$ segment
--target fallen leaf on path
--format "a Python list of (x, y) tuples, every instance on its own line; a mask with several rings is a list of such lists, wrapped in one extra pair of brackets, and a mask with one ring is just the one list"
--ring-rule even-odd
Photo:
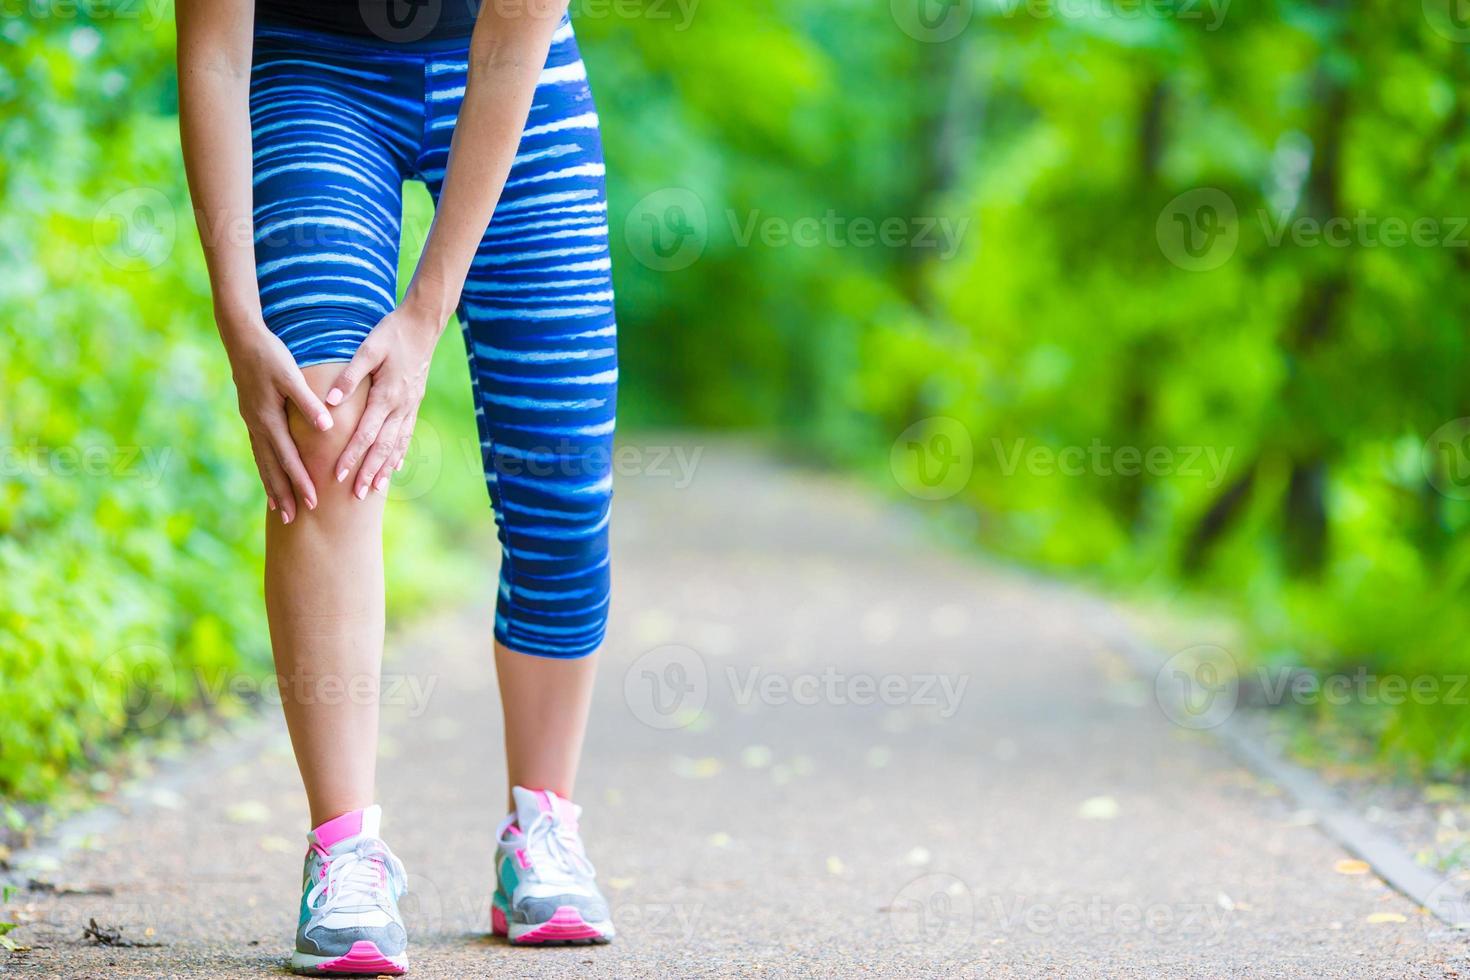
[(725, 832), (715, 832), (709, 836), (708, 842), (711, 846), (719, 848), (727, 847), (731, 844), (732, 840), (731, 836)]
[(772, 753), (769, 747), (762, 745), (751, 745), (742, 750), (741, 757), (741, 763), (745, 768), (754, 769), (764, 768), (772, 762)]
[(931, 859), (931, 853), (925, 848), (921, 846), (916, 846), (907, 853), (904, 860), (908, 864), (917, 866), (929, 863)]
[(621, 891), (632, 887), (636, 883), (636, 879), (629, 877), (613, 877), (606, 880), (609, 887), (616, 891)]
[(296, 846), (292, 841), (277, 835), (267, 835), (260, 838), (259, 845), (263, 851), (275, 853), (289, 853), (296, 850)]
[(263, 804), (257, 801), (245, 801), (229, 807), (226, 811), (226, 818), (230, 821), (236, 823), (260, 823), (268, 820), (270, 813), (269, 809)]
[(721, 771), (722, 765), (718, 759), (713, 757), (706, 757), (694, 759), (678, 755), (673, 762), (673, 772), (680, 777), (691, 779), (700, 779), (713, 777)]
[(936, 636), (948, 638), (962, 635), (969, 625), (969, 615), (964, 607), (956, 604), (948, 604), (935, 608), (930, 615), (930, 629)]
[(1423, 796), (1425, 803), (1449, 803), (1458, 801), (1462, 795), (1461, 787), (1451, 783), (1430, 783), (1424, 788)]
[(436, 718), (428, 727), (428, 733), (435, 741), (455, 741), (461, 736), (462, 728), (459, 722), (452, 718)]
[(1403, 923), (1407, 921), (1406, 917), (1402, 914), (1398, 913), (1388, 913), (1374, 913), (1367, 916), (1366, 921), (1373, 924), (1388, 923)]
[(645, 609), (634, 619), (632, 630), (636, 643), (640, 646), (645, 647), (663, 643), (673, 636), (677, 626), (677, 619), (672, 615), (660, 609)]
[(840, 875), (845, 871), (845, 866), (840, 857), (834, 856), (829, 856), (826, 860), (826, 870), (833, 875)]
[(1370, 865), (1365, 861), (1354, 859), (1341, 859), (1335, 863), (1334, 869), (1337, 873), (1345, 875), (1363, 875), (1369, 873)]
[(1081, 805), (1078, 812), (1079, 818), (1091, 820), (1108, 820), (1115, 819), (1119, 812), (1119, 806), (1116, 800), (1110, 796), (1097, 796), (1085, 800)]
[(165, 809), (176, 810), (181, 808), (184, 804), (182, 796), (174, 790), (161, 788), (155, 790), (150, 794), (149, 799), (153, 806)]

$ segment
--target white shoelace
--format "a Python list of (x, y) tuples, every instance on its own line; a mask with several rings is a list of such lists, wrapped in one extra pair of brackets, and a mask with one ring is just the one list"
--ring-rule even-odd
[[(526, 848), (530, 853), (538, 877), (545, 881), (555, 881), (576, 884), (581, 877), (596, 877), (595, 868), (586, 856), (578, 836), (551, 811), (542, 811), (525, 831)], [(552, 873), (547, 875), (548, 867)]]
[(332, 854), (326, 862), (327, 873), (316, 882), (308, 893), (308, 905), (314, 909), (329, 905), (339, 908), (384, 907), (384, 889), (391, 890), (395, 873), (401, 883), (404, 877), (401, 864), (381, 842), (369, 839), (359, 841), (355, 848)]

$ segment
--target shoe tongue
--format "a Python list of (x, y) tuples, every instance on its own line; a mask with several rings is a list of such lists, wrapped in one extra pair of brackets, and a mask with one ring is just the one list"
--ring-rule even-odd
[(522, 833), (527, 831), (540, 814), (550, 812), (563, 822), (575, 828), (580, 812), (580, 807), (550, 791), (542, 790), (533, 790), (517, 786), (512, 788), (512, 796), (516, 806), (516, 821)]
[(378, 838), (380, 834), (381, 806), (373, 805), (359, 810), (350, 811), (324, 823), (310, 832), (309, 840), (320, 845), (330, 851), (345, 847), (355, 846), (357, 840), (363, 838)]

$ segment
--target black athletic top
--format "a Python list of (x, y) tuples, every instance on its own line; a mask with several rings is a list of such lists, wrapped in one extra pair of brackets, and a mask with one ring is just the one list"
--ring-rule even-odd
[(256, 0), (257, 21), (287, 25), (322, 31), (407, 43), (418, 41), (467, 37), (472, 33), (480, 0)]

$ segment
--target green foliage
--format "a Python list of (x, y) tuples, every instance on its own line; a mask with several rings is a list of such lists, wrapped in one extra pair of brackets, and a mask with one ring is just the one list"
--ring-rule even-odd
[[(1423, 452), (1429, 433), (1467, 413), (1464, 229), (1470, 70), (1464, 41), (1430, 4), (1288, 0), (1253, 5), (961, 0), (972, 20), (947, 41), (918, 41), (933, 24), (904, 20), (904, 4), (754, 0), (737, 4), (573, 5), (604, 123), (623, 358), (622, 423), (753, 428), (922, 492), (922, 469), (967, 442), (964, 478), (937, 508), (975, 542), (1034, 563), (1116, 585), (1225, 600), (1254, 631), (1241, 660), (1412, 678), (1470, 673), (1468, 505), (1450, 460)], [(0, 258), (0, 582), (0, 796), (33, 800), (107, 761), (121, 734), (154, 733), (204, 703), (228, 713), (200, 677), (268, 675), (259, 597), (261, 502), (217, 339), (177, 155), (171, 24), (118, 16), (106, 5), (5, 19), (0, 67)], [(389, 509), (390, 602), (396, 615), (475, 583), (464, 574), (462, 538), (487, 523), (462, 358), (453, 340), (442, 344), (411, 467)], [(1470, 762), (1470, 723), (1443, 698), (1362, 706), (1389, 756), (1448, 770)], [(1386, 220), (1428, 222), (1437, 242), (1389, 243)], [(409, 198), (407, 269), (428, 210), (418, 191)], [(1348, 218), (1341, 241), (1313, 241), (1311, 226)], [(664, 247), (693, 237), (694, 250), (670, 262)]]
[[(765, 3), (700, 7), (686, 33), (649, 19), (581, 29), (607, 126), (614, 205), (624, 359), (638, 415), (667, 423), (765, 426), (820, 454), (887, 475), (892, 442), (921, 418), (920, 448), (957, 431), (973, 450), (969, 480), (939, 508), (990, 549), (1117, 585), (1227, 600), (1253, 631), (1242, 668), (1287, 664), (1439, 689), (1427, 697), (1364, 696), (1360, 704), (1387, 757), (1451, 771), (1470, 763), (1470, 723), (1453, 690), (1470, 661), (1463, 433), (1426, 448), (1431, 432), (1470, 412), (1466, 374), (1467, 257), (1467, 36), (1437, 3), (1125, 4), (991, 1), (948, 5), (975, 16), (952, 40), (924, 43), (897, 27), (904, 4)], [(734, 234), (754, 214), (790, 222), (831, 212), (851, 218), (949, 220), (959, 248), (859, 247), (838, 231), (809, 247)], [(667, 270), (648, 260), (643, 196), (666, 186), (693, 189), (704, 207), (706, 244), (697, 261)]]
[[(0, 179), (7, 208), (0, 226), (0, 394), (0, 797), (19, 801), (45, 798), (112, 763), (132, 735), (165, 735), (201, 706), (227, 716), (271, 681), (261, 596), (263, 500), (235, 404), (229, 369), (212, 325), (208, 287), (178, 155), (171, 24), (140, 25), (129, 19), (88, 21), (60, 14), (32, 20), (6, 18), (0, 88), (5, 94)], [(466, 549), (448, 546), (474, 522), (489, 546), (484, 486), (459, 449), (474, 439), (466, 368), (446, 342), (424, 412), (425, 441), (390, 501), (387, 531), (391, 614), (400, 615), (433, 600), (491, 587), (466, 574)]]

